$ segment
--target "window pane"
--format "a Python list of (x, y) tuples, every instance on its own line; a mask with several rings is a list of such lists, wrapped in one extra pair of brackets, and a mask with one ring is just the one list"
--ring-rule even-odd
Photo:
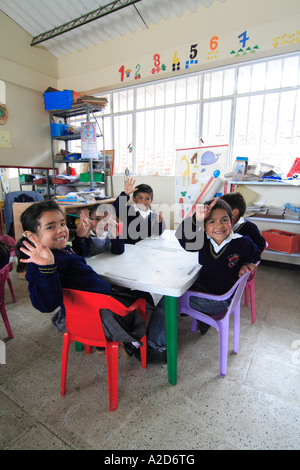
[(115, 142), (114, 146), (115, 150), (115, 168), (117, 173), (124, 173), (127, 166), (130, 172), (133, 172), (132, 154), (129, 150), (129, 146), (132, 142), (132, 115), (123, 115), (121, 116), (116, 116), (114, 119), (114, 126)]
[(245, 66), (240, 66), (239, 65), (238, 70), (237, 93), (240, 94), (250, 92), (251, 80), (251, 73), (252, 69), (251, 65), (247, 65)]
[(166, 86), (166, 104), (173, 104), (175, 101), (175, 82), (174, 80), (169, 82), (168, 83)]
[(201, 76), (195, 75), (194, 75), (187, 78), (187, 101), (194, 101), (199, 99), (200, 97), (200, 90)]
[(155, 87), (154, 85), (150, 85), (146, 87), (146, 104), (145, 102), (146, 107), (153, 107), (154, 105), (155, 91)]
[(176, 81), (176, 102), (178, 103), (187, 101), (186, 100), (186, 78), (182, 79), (180, 79)]
[(271, 89), (275, 88), (280, 87), (282, 71), (282, 67), (283, 61), (281, 60), (272, 60), (267, 63), (266, 89)]
[(157, 83), (155, 87), (155, 106), (160, 106), (164, 105), (165, 99), (165, 83)]
[(282, 81), (282, 86), (285, 87), (293, 86), (297, 85), (298, 81), (299, 69), (299, 58), (297, 57), (290, 57), (284, 59), (284, 63)]
[(230, 118), (231, 106), (231, 101), (227, 100), (225, 101), (218, 101), (204, 104), (203, 115), (203, 138), (205, 145), (227, 145), (229, 142)]
[[(288, 170), (299, 153), (300, 135), (300, 84), (299, 53), (293, 53), (282, 57), (254, 60), (248, 63), (189, 74), (183, 76), (130, 87), (106, 93), (109, 102), (105, 110), (105, 148), (115, 148), (115, 172), (123, 173), (127, 165), (131, 171), (146, 174), (174, 174), (175, 156), (175, 149), (200, 146), (199, 137), (203, 138), (205, 145), (229, 145), (230, 155), (234, 158), (239, 155), (248, 157), (250, 161), (272, 163), (276, 166), (281, 166), (281, 171)], [(132, 144), (133, 152), (128, 151), (128, 144)], [(132, 122), (136, 126), (133, 131)]]
[(252, 92), (256, 91), (263, 90), (265, 89), (266, 73), (266, 65), (265, 61), (260, 63), (255, 64), (252, 66), (251, 85), (251, 90)]
[(145, 87), (137, 87), (136, 90), (136, 103), (137, 109), (144, 108), (145, 108)]

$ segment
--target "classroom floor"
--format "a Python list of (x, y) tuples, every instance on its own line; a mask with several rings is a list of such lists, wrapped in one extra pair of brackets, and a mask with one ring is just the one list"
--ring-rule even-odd
[[(178, 385), (168, 385), (166, 365), (149, 364), (145, 371), (135, 357), (127, 360), (119, 353), (118, 411), (109, 413), (105, 356), (75, 351), (73, 345), (70, 349), (66, 396), (60, 397), (60, 371), (62, 336), (51, 324), (50, 315), (41, 313), (32, 308), (27, 291), (27, 282), (17, 278), (13, 271), (12, 279), (18, 302), (13, 305), (8, 288), (6, 292), (6, 308), (15, 338), (6, 342), (6, 364), (0, 366), (0, 450), (66, 449), (145, 450), (248, 449), (300, 449), (300, 292), (299, 287), (300, 271), (260, 264), (256, 280), (256, 324), (251, 324), (249, 308), (242, 306), (241, 318), (240, 350), (237, 355), (230, 353), (228, 360), (228, 375), (224, 378), (218, 377), (218, 339), (216, 330), (211, 327), (205, 336), (190, 333), (191, 318), (182, 316), (178, 320)], [(7, 337), (2, 321), (0, 327), (0, 340)], [(229, 348), (233, 345), (231, 333)]]

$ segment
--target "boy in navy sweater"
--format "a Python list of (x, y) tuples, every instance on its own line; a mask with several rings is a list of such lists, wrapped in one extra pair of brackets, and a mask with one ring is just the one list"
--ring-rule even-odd
[(232, 219), (233, 231), (242, 235), (248, 235), (257, 246), (261, 253), (265, 249), (266, 245), (266, 241), (262, 236), (258, 228), (254, 223), (244, 219), (243, 217), (246, 211), (246, 203), (244, 198), (241, 193), (236, 192), (234, 193), (228, 193), (221, 196), (221, 199), (225, 200), (230, 206), (232, 210)]
[[(94, 292), (113, 296), (127, 306), (133, 303), (135, 298), (127, 295), (121, 299), (118, 291), (112, 286), (101, 278), (85, 261), (86, 251), (86, 246), (83, 238), (81, 243), (76, 243), (77, 254), (67, 245), (69, 234), (64, 217), (57, 203), (53, 201), (35, 203), (29, 207), (21, 214), (21, 220), (25, 236), (18, 242), (19, 254), (17, 249), (19, 260), (26, 265), (26, 275), (30, 297), (33, 307), (42, 312), (49, 313), (60, 307), (64, 314), (63, 297), (63, 288)], [(123, 339), (125, 333), (130, 332), (127, 337), (128, 342), (139, 341), (146, 332), (146, 324), (136, 311), (122, 318), (122, 328), (118, 321), (118, 316), (107, 310), (102, 320), (109, 332), (116, 328)], [(112, 340), (118, 341), (118, 337), (111, 337)], [(121, 248), (123, 243), (121, 239), (119, 243)]]
[[(199, 252), (199, 264), (202, 265), (198, 278), (190, 290), (199, 291), (219, 295), (226, 293), (246, 271), (254, 272), (258, 268), (255, 264), (260, 258), (260, 253), (257, 247), (248, 236), (236, 235), (232, 230), (232, 212), (230, 206), (224, 201), (217, 198), (213, 201), (207, 202), (204, 206), (198, 205), (192, 217), (187, 217), (177, 229), (176, 236), (184, 249)], [(223, 302), (191, 297), (191, 306), (197, 310), (212, 315), (224, 311), (230, 303), (230, 299)], [(203, 235), (199, 238), (199, 233)]]
[[(112, 286), (101, 278), (86, 262), (84, 258), (87, 254), (86, 238), (77, 236), (72, 248), (76, 249), (76, 254), (67, 244), (69, 233), (64, 217), (58, 205), (53, 201), (34, 204), (26, 209), (21, 216), (21, 220), (25, 236), (18, 242), (19, 250), (18, 259), (27, 266), (26, 273), (31, 301), (33, 306), (41, 312), (52, 312), (60, 306), (64, 315), (63, 296), (63, 288), (73, 289), (110, 295), (128, 307), (138, 298), (147, 296), (142, 292)], [(103, 313), (102, 309), (101, 314), (102, 322), (108, 331), (112, 332), (111, 339), (115, 341), (125, 341), (124, 334), (128, 333), (126, 342), (130, 343), (138, 341), (146, 334), (146, 326), (144, 321), (135, 310), (119, 321), (119, 316), (109, 311)], [(155, 325), (165, 319), (161, 301), (153, 311), (152, 316), (148, 329), (149, 346), (148, 351), (149, 355), (148, 362), (159, 362), (165, 360), (165, 335)], [(116, 254), (124, 252), (124, 243), (122, 239), (116, 237), (112, 251)], [(80, 223), (86, 224), (85, 231), (89, 226), (89, 222), (83, 214)], [(151, 310), (151, 305), (147, 304), (147, 309)], [(113, 335), (116, 331), (119, 336)]]
[[(124, 190), (119, 196), (113, 204), (116, 211), (116, 216), (124, 223), (123, 234), (125, 243), (134, 244), (152, 235), (161, 235), (165, 229), (166, 226), (161, 213), (157, 214), (151, 210), (151, 204), (153, 200), (153, 190), (148, 184), (141, 184), (135, 187), (135, 180), (131, 179), (126, 179), (124, 186)], [(130, 198), (130, 193), (134, 193), (132, 197), (134, 204), (130, 205), (127, 204)]]

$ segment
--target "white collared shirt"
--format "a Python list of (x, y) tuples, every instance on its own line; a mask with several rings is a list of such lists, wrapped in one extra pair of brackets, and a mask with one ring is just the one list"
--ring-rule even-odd
[(237, 228), (245, 222), (245, 219), (242, 217), (241, 216), (234, 226), (233, 229), (234, 233), (237, 229)]
[(208, 240), (209, 238), (213, 246), (215, 253), (219, 253), (223, 247), (227, 244), (232, 240), (237, 238), (241, 238), (243, 236), (233, 232), (233, 229), (231, 232), (225, 240), (219, 245), (206, 233)]
[(139, 207), (135, 204), (133, 204), (133, 209), (134, 207), (135, 212), (139, 212), (139, 213), (145, 220), (153, 211), (149, 208), (145, 211), (142, 210), (138, 208)]

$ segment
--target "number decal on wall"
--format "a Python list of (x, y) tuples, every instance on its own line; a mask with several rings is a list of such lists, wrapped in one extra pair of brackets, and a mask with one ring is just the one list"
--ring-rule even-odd
[(218, 52), (217, 47), (218, 49), (218, 43), (219, 37), (217, 36), (213, 36), (210, 41), (210, 50), (208, 53), (207, 60), (217, 58), (218, 56)]

